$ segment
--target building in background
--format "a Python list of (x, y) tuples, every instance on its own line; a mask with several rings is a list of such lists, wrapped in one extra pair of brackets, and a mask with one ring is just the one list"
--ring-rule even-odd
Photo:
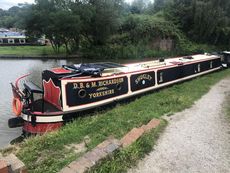
[(12, 31), (4, 28), (0, 28), (0, 46), (3, 45), (23, 45), (27, 44), (26, 39), (26, 37), (24, 33), (22, 32)]

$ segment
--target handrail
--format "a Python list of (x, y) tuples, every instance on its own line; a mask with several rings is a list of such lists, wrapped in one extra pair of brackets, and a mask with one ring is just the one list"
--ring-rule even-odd
[(31, 73), (24, 75), (16, 79), (15, 83), (15, 87), (18, 89), (19, 89), (18, 84), (20, 80), (30, 75)]

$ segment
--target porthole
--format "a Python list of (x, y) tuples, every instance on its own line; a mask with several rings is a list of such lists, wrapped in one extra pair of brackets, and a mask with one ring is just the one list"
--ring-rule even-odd
[(122, 87), (121, 84), (117, 84), (116, 87), (117, 90), (121, 90)]
[(85, 98), (86, 96), (86, 90), (82, 89), (78, 91), (78, 96), (81, 98)]

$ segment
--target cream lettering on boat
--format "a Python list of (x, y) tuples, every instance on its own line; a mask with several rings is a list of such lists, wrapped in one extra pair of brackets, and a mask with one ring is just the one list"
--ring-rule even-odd
[(151, 81), (152, 80), (152, 76), (151, 76), (148, 74), (143, 74), (139, 76), (138, 76), (136, 80), (135, 81), (136, 85), (137, 84), (144, 79), (147, 80)]
[(91, 82), (87, 82), (85, 83), (81, 82), (77, 83), (73, 83), (73, 88), (74, 90), (78, 89), (93, 88), (99, 87), (103, 87), (111, 85), (123, 83), (124, 82), (124, 78), (114, 78), (116, 79), (111, 79), (99, 81), (95, 82), (96, 81)]
[(112, 90), (103, 91), (94, 93), (90, 93), (90, 95), (89, 93), (90, 99), (95, 98), (96, 98), (100, 97), (114, 94), (115, 90), (114, 92), (114, 89), (110, 89)]

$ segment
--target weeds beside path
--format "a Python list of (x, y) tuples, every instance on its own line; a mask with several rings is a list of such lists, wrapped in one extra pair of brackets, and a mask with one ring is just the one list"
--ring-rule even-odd
[[(65, 145), (76, 143), (81, 143), (86, 135), (91, 139), (87, 146), (89, 151), (108, 137), (113, 136), (118, 139), (119, 139), (134, 127), (138, 127), (154, 118), (159, 118), (166, 114), (172, 114), (181, 111), (186, 108), (188, 108), (203, 95), (209, 91), (210, 87), (223, 78), (229, 75), (230, 70), (224, 70), (201, 77), (163, 89), (161, 91), (146, 95), (128, 104), (121, 104), (112, 109), (102, 112), (93, 114), (94, 116), (83, 117), (78, 119), (72, 123), (63, 127), (60, 131), (47, 134), (42, 136), (38, 136), (27, 140), (20, 145), (20, 149), (16, 154), (26, 165), (31, 173), (52, 172), (57, 172), (66, 165), (83, 154), (81, 153), (77, 155), (71, 149), (67, 149)], [(149, 148), (145, 150), (143, 149), (143, 145), (147, 146), (152, 146), (152, 140), (149, 140), (151, 136), (148, 136), (141, 139), (123, 155), (122, 153), (115, 156), (112, 161), (105, 162), (98, 168), (96, 170), (103, 172), (112, 170), (114, 172), (124, 171), (134, 163), (135, 161), (144, 156), (145, 153), (150, 151)], [(119, 162), (121, 161), (125, 162), (130, 156), (134, 156), (128, 166)]]

